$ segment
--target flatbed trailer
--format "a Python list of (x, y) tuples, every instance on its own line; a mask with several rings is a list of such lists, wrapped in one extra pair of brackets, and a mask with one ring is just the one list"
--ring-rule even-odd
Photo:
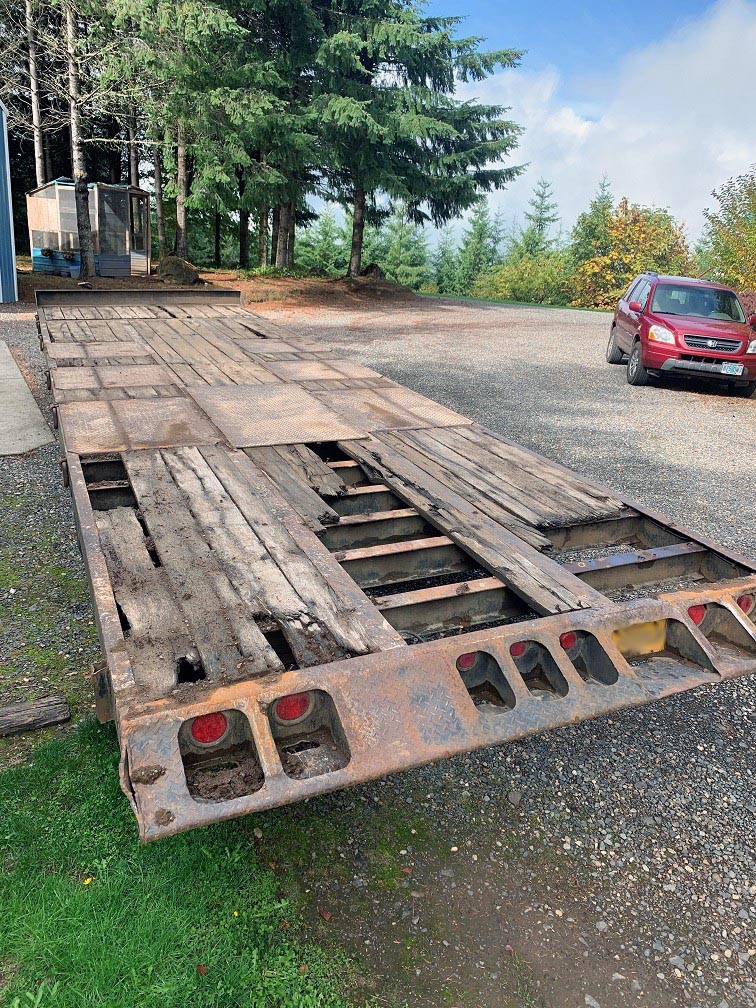
[(467, 751), (504, 742), (756, 671), (756, 565), (727, 550), (324, 347), (245, 310), (236, 292), (38, 292), (38, 321), (64, 452), (62, 467), (70, 488), (104, 656), (93, 677), (101, 720), (115, 719), (121, 751), (121, 784), (134, 809), (143, 841), (284, 804)]

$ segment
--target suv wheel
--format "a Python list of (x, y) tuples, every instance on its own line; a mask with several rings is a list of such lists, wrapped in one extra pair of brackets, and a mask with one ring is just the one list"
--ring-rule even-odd
[(627, 383), (634, 386), (642, 386), (649, 384), (649, 375), (641, 361), (641, 345), (640, 341), (636, 341), (630, 354), (627, 365)]
[(744, 398), (751, 398), (756, 392), (756, 380), (745, 385), (732, 386), (732, 393), (737, 396)]
[(615, 335), (615, 326), (612, 325), (606, 352), (606, 359), (608, 363), (615, 365), (623, 363), (625, 356), (622, 350), (617, 346)]

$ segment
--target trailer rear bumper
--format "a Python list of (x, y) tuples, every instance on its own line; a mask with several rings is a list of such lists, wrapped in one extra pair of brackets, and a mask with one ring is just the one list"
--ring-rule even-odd
[[(121, 718), (122, 784), (138, 818), (141, 840), (147, 841), (202, 825), (287, 804), (450, 756), (503, 743), (645, 703), (701, 685), (714, 685), (756, 670), (756, 626), (735, 604), (737, 594), (756, 589), (755, 578), (712, 592), (681, 593), (659, 602), (635, 602), (598, 613), (589, 611), (546, 618), (307, 669), (219, 688), (191, 703), (159, 702), (141, 716)], [(190, 794), (180, 743), (181, 727), (195, 717), (218, 711), (236, 711), (249, 727), (260, 769), (260, 786), (252, 793), (228, 799), (204, 800)], [(310, 690), (322, 691), (331, 699), (342, 735), (346, 765), (338, 769), (296, 778), (287, 773), (271, 729), (270, 706), (278, 697)], [(478, 655), (503, 703), (499, 706), (479, 700), (456, 666), (461, 653)], [(552, 681), (547, 689), (532, 689), (510, 647), (523, 642), (535, 650)], [(639, 626), (643, 634), (663, 632), (663, 646), (643, 655), (622, 654)], [(564, 634), (573, 634), (592, 652), (587, 665), (563, 647)], [(686, 609), (693, 603), (706, 606), (708, 615), (699, 627), (692, 622)]]

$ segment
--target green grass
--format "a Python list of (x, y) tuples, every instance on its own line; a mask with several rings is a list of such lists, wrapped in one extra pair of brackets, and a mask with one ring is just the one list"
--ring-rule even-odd
[(346, 1008), (338, 979), (349, 976), (348, 962), (297, 941), (297, 911), (280, 896), (276, 877), (255, 851), (251, 820), (220, 824), (143, 847), (137, 843), (134, 817), (117, 784), (117, 747), (112, 733), (89, 722), (60, 740), (39, 747), (33, 764), (0, 774), (0, 1005), (12, 1008), (231, 1008)]

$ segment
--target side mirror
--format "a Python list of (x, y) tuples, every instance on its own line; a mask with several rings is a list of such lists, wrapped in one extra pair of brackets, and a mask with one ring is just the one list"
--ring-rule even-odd
[(756, 314), (751, 314), (748, 318), (748, 324), (752, 327), (756, 328)]
[(629, 310), (634, 313), (638, 313), (642, 312), (642, 308), (641, 304), (637, 301), (631, 301), (628, 306)]

